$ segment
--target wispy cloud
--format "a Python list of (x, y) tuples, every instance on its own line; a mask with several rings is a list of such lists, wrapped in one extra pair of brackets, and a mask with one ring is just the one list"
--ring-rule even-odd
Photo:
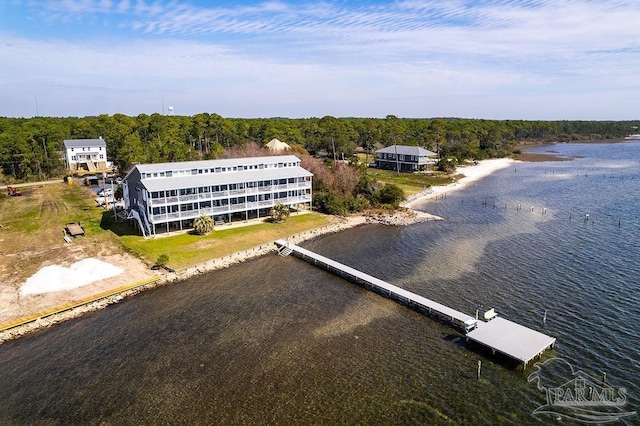
[[(153, 97), (166, 92), (220, 94), (235, 99), (226, 104), (185, 98), (185, 114), (212, 108), (227, 108), (237, 115), (384, 115), (389, 113), (414, 116), (466, 115), (502, 118), (510, 117), (516, 108), (480, 101), (489, 97), (513, 103), (526, 99), (537, 103), (521, 110), (522, 118), (548, 118), (550, 104), (570, 106), (572, 99), (597, 99), (601, 109), (577, 105), (575, 110), (553, 111), (555, 118), (628, 118), (632, 112), (615, 104), (640, 96), (636, 73), (640, 66), (640, 10), (634, 0), (578, 0), (408, 1), (351, 5), (347, 2), (298, 2), (274, 1), (244, 5), (230, 2), (209, 6), (173, 1), (125, 0), (73, 0), (43, 1), (31, 0), (11, 10), (25, 14), (5, 23), (2, 38), (13, 45), (0, 46), (0, 62), (11, 65), (0, 73), (0, 84), (13, 84), (11, 96), (21, 96), (15, 87), (34, 87), (40, 90), (55, 86), (102, 87), (107, 91), (145, 90)], [(20, 30), (20, 23), (30, 17), (43, 24), (36, 38)], [(22, 115), (0, 104), (0, 114)], [(127, 113), (142, 108), (130, 100)], [(46, 72), (34, 65), (47, 62)]]

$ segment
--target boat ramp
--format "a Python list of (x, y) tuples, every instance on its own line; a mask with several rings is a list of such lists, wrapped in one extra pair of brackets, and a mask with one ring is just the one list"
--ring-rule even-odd
[(291, 254), (325, 270), (391, 299), (401, 302), (412, 308), (438, 318), (452, 325), (465, 333), (467, 339), (489, 348), (494, 354), (498, 352), (523, 363), (523, 370), (530, 361), (539, 356), (546, 350), (554, 346), (557, 339), (497, 316), (493, 310), (489, 310), (485, 315), (486, 322), (391, 284), (355, 269), (283, 240), (277, 240), (276, 244), (280, 255), (285, 256)]

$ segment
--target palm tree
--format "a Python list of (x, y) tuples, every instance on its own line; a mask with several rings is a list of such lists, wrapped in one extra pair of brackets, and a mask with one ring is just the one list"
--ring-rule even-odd
[(277, 205), (272, 208), (270, 213), (274, 222), (282, 222), (287, 218), (290, 216), (290, 212), (289, 207), (285, 205), (282, 203), (278, 203)]
[(205, 215), (201, 215), (194, 219), (193, 227), (195, 232), (200, 235), (204, 235), (210, 233), (214, 228), (214, 224), (213, 219), (209, 216)]

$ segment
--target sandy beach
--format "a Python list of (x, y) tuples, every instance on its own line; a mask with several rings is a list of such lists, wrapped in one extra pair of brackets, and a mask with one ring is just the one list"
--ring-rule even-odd
[[(141, 260), (129, 255), (110, 253), (106, 256), (97, 256), (99, 259), (77, 257), (78, 261), (88, 260), (94, 268), (119, 269), (117, 274), (105, 275), (106, 279), (98, 279), (70, 289), (62, 289), (58, 286), (54, 286), (40, 275), (36, 274), (20, 286), (0, 288), (0, 304), (1, 310), (0, 323), (5, 324), (65, 305), (74, 300), (85, 300), (93, 295), (146, 279), (156, 277), (156, 281), (88, 304), (84, 304), (57, 314), (36, 319), (25, 324), (2, 331), (4, 327), (0, 324), (0, 344), (5, 341), (14, 339), (32, 331), (58, 323), (104, 307), (147, 288), (183, 280), (198, 274), (219, 269), (276, 251), (275, 243), (263, 245), (215, 259), (171, 273), (154, 272)], [(453, 184), (430, 188), (411, 197), (402, 204), (403, 210), (390, 215), (375, 214), (338, 218), (330, 225), (289, 236), (288, 240), (295, 244), (320, 236), (369, 223), (379, 223), (387, 225), (408, 225), (420, 222), (443, 219), (427, 213), (412, 209), (414, 207), (440, 195), (460, 190), (500, 169), (505, 168), (514, 163), (514, 159), (500, 159), (484, 160), (477, 164), (458, 167), (455, 173), (465, 175)], [(62, 276), (68, 276), (70, 270), (62, 270)], [(59, 265), (66, 268), (71, 265)], [(99, 278), (100, 273), (94, 275)]]
[(411, 209), (417, 205), (423, 203), (428, 200), (436, 198), (441, 195), (455, 192), (460, 190), (498, 170), (505, 168), (515, 163), (517, 161), (509, 158), (500, 158), (480, 161), (476, 164), (457, 167), (455, 174), (461, 174), (465, 176), (450, 185), (438, 186), (429, 188), (413, 197), (408, 198), (401, 206)]

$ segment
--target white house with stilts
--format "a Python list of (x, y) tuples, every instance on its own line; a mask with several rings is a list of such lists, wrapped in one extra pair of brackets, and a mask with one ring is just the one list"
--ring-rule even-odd
[(82, 169), (92, 171), (107, 169), (109, 166), (106, 149), (106, 141), (101, 137), (97, 139), (72, 139), (63, 141), (64, 155), (64, 159), (68, 170), (77, 170)]

